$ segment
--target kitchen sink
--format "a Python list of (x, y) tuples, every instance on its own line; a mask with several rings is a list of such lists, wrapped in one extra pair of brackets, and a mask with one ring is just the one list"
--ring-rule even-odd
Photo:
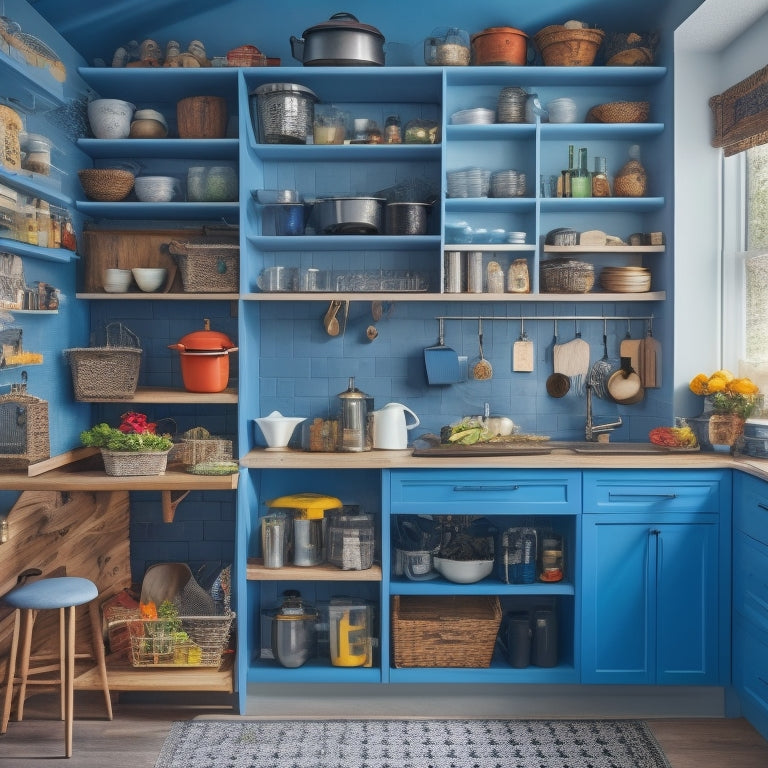
[(649, 443), (635, 442), (610, 442), (606, 443), (594, 442), (566, 442), (552, 441), (545, 444), (555, 450), (568, 450), (576, 453), (604, 455), (614, 455), (618, 454), (625, 455), (660, 454), (668, 453), (668, 449)]

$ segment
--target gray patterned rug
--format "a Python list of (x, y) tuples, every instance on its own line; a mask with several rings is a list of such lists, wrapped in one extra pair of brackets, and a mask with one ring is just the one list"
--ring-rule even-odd
[(629, 720), (338, 720), (301, 721), (202, 720), (172, 723), (170, 732), (154, 768), (671, 768), (662, 750), (645, 722)]

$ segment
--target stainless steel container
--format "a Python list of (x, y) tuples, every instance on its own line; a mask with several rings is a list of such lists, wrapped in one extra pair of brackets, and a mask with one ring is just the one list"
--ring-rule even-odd
[(302, 666), (314, 653), (316, 638), (317, 610), (303, 601), (298, 591), (288, 589), (283, 595), (283, 602), (279, 609), (268, 612), (272, 620), (271, 636), (272, 652), (275, 659), (284, 667), (295, 668)]
[(304, 30), (302, 40), (292, 35), (290, 39), (292, 55), (306, 66), (381, 66), (385, 65), (384, 37), (380, 31), (372, 26), (360, 23), (353, 14), (344, 12), (334, 14), (329, 20)]
[(348, 234), (352, 235), (373, 234), (380, 234), (383, 230), (383, 224), (384, 198), (368, 197), (332, 197), (318, 199), (314, 205), (311, 217), (315, 230), (320, 233), (327, 234)]
[(340, 403), (339, 422), (339, 433), (340, 437), (339, 452), (360, 452), (370, 450), (371, 446), (368, 437), (368, 396), (355, 387), (354, 377), (350, 377), (348, 389), (338, 395)]
[(289, 552), (290, 532), (290, 521), (286, 513), (278, 512), (264, 516), (261, 520), (261, 533), (262, 549), (264, 568), (280, 568), (287, 564)]
[(427, 231), (427, 217), (431, 207), (429, 203), (413, 202), (394, 202), (386, 204), (385, 219), (385, 234), (390, 235), (424, 235)]
[(271, 144), (306, 144), (307, 136), (312, 133), (314, 120), (314, 106), (318, 98), (312, 90), (302, 85), (291, 83), (269, 83), (258, 87), (249, 94), (252, 125), (259, 142)]

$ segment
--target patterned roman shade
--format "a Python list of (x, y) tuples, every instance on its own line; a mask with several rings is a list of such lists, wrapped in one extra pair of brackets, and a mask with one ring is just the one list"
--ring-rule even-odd
[(714, 117), (714, 134), (711, 146), (724, 149), (725, 156), (730, 156), (745, 150), (768, 142), (768, 65), (720, 94), (713, 97), (708, 101)]

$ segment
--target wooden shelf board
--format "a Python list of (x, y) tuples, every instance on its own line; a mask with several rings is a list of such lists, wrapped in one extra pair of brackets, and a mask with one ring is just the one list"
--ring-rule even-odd
[(302, 301), (315, 301), (328, 302), (334, 299), (345, 301), (385, 301), (394, 302), (401, 301), (436, 302), (598, 302), (662, 301), (666, 299), (666, 291), (653, 291), (642, 293), (603, 293), (597, 292), (582, 294), (564, 294), (542, 293), (519, 294), (511, 293), (496, 294), (482, 293), (473, 294), (465, 293), (433, 293), (429, 292), (397, 293), (371, 293), (367, 292), (351, 293), (338, 292), (308, 293), (249, 293), (240, 295), (244, 301), (287, 301), (291, 302)]
[(666, 249), (664, 245), (652, 246), (632, 246), (628, 245), (606, 246), (593, 246), (585, 245), (565, 246), (545, 245), (542, 250), (546, 253), (663, 253)]
[(261, 558), (248, 558), (246, 576), (247, 580), (260, 581), (367, 581), (381, 582), (382, 578), (381, 566), (376, 565), (364, 570), (344, 570), (330, 564), (323, 564), (312, 567), (287, 566), (275, 569), (265, 568)]
[(239, 297), (238, 293), (158, 293), (153, 292), (149, 293), (130, 292), (126, 293), (84, 292), (77, 292), (75, 298), (87, 300), (162, 300), (203, 301), (207, 300), (214, 301), (236, 301)]
[(128, 400), (124, 399), (113, 399), (93, 400), (89, 402), (151, 403), (189, 404), (210, 403), (236, 404), (238, 400), (238, 394), (237, 390), (229, 388), (217, 393), (201, 393), (191, 392), (181, 389), (158, 387), (138, 387), (133, 397)]

